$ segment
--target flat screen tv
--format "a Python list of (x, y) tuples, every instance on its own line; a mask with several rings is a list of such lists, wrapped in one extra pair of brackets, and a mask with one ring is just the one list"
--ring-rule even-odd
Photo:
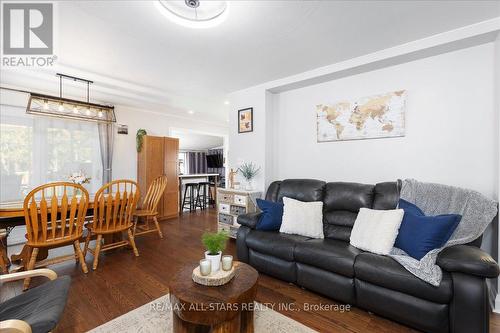
[(208, 168), (222, 168), (223, 166), (223, 158), (222, 154), (215, 154), (211, 155), (206, 155), (207, 165)]

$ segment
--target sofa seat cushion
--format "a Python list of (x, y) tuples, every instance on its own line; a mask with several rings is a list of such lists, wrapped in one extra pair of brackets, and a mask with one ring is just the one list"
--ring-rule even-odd
[(66, 303), (67, 295), (71, 282), (70, 276), (62, 276), (55, 280), (46, 282), (39, 286), (28, 290), (0, 304), (0, 321), (15, 319), (26, 321), (31, 327), (33, 333), (44, 333), (53, 330), (57, 324), (64, 310)]
[(419, 298), (438, 303), (444, 304), (449, 303), (452, 297), (452, 282), (450, 274), (443, 271), (443, 275), (441, 283), (438, 287), (433, 286), (416, 277), (409, 272), (395, 260), (389, 257), (365, 252), (357, 256), (355, 261), (354, 268), (356, 278), (378, 286), (408, 294)]
[(362, 252), (362, 251), (352, 246), (348, 242), (332, 239), (310, 239), (296, 244), (294, 256), (297, 262), (306, 264), (348, 277), (354, 277), (354, 268), (353, 268), (356, 256)]
[(274, 256), (287, 261), (294, 261), (294, 249), (297, 243), (303, 241), (310, 239), (311, 238), (298, 235), (284, 234), (283, 233), (266, 231), (253, 230), (246, 236), (246, 243), (248, 247), (258, 252)]

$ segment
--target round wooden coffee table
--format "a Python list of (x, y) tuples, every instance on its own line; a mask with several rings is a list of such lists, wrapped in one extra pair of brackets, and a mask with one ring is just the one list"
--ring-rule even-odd
[(184, 332), (232, 332), (244, 332), (249, 333), (254, 331), (253, 319), (254, 311), (254, 302), (257, 289), (258, 273), (255, 269), (245, 263), (234, 261), (235, 277), (228, 283), (221, 286), (205, 286), (195, 283), (192, 279), (192, 272), (196, 265), (188, 266), (179, 271), (173, 279), (170, 285), (170, 300), (173, 311), (173, 331), (177, 333)]

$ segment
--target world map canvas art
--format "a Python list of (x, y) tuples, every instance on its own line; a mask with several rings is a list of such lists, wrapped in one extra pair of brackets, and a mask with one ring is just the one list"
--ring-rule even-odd
[(361, 98), (354, 101), (342, 101), (332, 104), (320, 104), (316, 106), (317, 120), (317, 141), (322, 142), (351, 140), (390, 137), (397, 137), (405, 135), (405, 124), (406, 90), (397, 91)]

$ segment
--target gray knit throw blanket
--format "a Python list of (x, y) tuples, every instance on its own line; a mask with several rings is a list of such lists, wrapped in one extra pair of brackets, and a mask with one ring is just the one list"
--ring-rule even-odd
[(413, 179), (407, 179), (403, 181), (401, 192), (401, 198), (418, 206), (426, 215), (431, 216), (443, 214), (461, 214), (462, 218), (458, 226), (446, 244), (441, 248), (430, 251), (419, 261), (409, 256), (402, 250), (393, 247), (390, 256), (398, 262), (407, 270), (417, 277), (435, 286), (439, 286), (442, 276), (442, 272), (436, 261), (438, 255), (444, 248), (455, 245), (470, 243), (482, 235), (488, 225), (497, 214), (497, 203), (475, 191), (439, 184), (419, 182)]

